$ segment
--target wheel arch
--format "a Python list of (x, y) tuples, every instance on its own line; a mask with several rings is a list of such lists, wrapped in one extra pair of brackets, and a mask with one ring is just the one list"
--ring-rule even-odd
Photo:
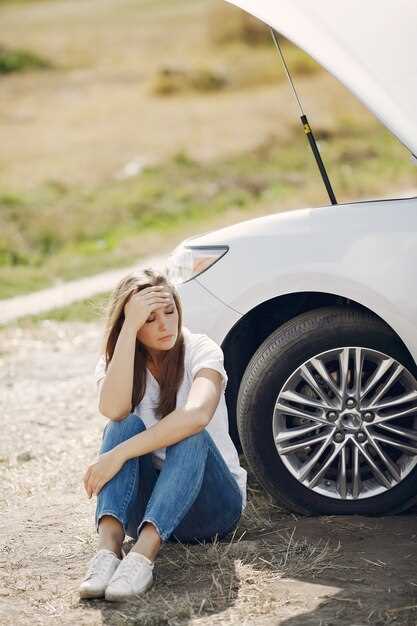
[(309, 311), (328, 306), (337, 306), (353, 308), (367, 312), (384, 323), (396, 337), (398, 341), (414, 363), (414, 359), (404, 342), (395, 330), (380, 316), (374, 311), (354, 300), (343, 296), (325, 292), (309, 291), (303, 291), (278, 296), (262, 302), (242, 316), (236, 324), (229, 331), (222, 343), (225, 367), (228, 375), (228, 383), (226, 391), (226, 400), (228, 411), (230, 436), (238, 450), (242, 450), (237, 428), (236, 413), (237, 398), (241, 379), (248, 364), (253, 355), (265, 339), (275, 330), (298, 315)]

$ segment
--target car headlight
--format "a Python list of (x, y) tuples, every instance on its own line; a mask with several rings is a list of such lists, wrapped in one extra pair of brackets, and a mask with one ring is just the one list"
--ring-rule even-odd
[(222, 245), (214, 246), (197, 246), (180, 244), (172, 253), (169, 257), (166, 266), (166, 272), (169, 280), (175, 284), (184, 283), (194, 278), (205, 271), (224, 256), (230, 247)]

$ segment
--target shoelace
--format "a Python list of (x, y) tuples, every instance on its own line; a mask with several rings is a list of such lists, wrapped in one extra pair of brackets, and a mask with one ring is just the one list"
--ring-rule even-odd
[(144, 561), (139, 561), (135, 559), (129, 559), (129, 568), (125, 565), (121, 564), (113, 577), (112, 582), (117, 582), (122, 581), (128, 583), (135, 577), (139, 570), (145, 563)]
[(90, 565), (89, 569), (86, 576), (84, 580), (88, 580), (96, 575), (101, 576), (105, 574), (109, 569), (113, 560), (112, 554), (107, 553), (102, 553), (95, 556), (93, 560)]

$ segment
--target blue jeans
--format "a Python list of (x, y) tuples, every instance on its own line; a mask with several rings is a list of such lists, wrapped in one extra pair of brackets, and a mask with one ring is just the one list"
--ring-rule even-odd
[[(225, 536), (238, 525), (242, 508), (242, 496), (238, 485), (209, 433), (204, 430), (166, 447), (166, 458), (160, 471), (153, 466), (151, 453), (126, 461), (122, 468), (101, 490), (97, 498), (95, 521), (97, 531), (100, 518), (105, 515), (113, 516), (121, 522), (127, 535), (136, 540), (144, 523), (149, 522), (153, 523), (162, 541), (168, 541), (171, 535), (176, 540), (189, 543)], [(107, 452), (120, 443), (147, 429), (144, 422), (132, 412), (120, 422), (111, 421), (105, 426), (100, 453)]]

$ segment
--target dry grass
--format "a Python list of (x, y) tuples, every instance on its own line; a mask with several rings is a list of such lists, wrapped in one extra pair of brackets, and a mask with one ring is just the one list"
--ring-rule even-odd
[[(252, 619), (271, 614), (277, 602), (274, 583), (284, 577), (308, 576), (312, 579), (330, 567), (337, 567), (336, 563), (341, 549), (329, 546), (329, 542), (319, 541), (313, 544), (305, 539), (293, 540), (294, 532), (274, 532), (264, 539), (261, 533), (251, 540), (245, 540), (245, 532), (240, 532), (244, 521), (228, 542), (215, 541), (201, 546), (174, 545), (165, 547), (159, 561), (158, 590), (142, 599), (137, 605), (123, 613), (127, 624), (133, 612), (144, 624), (155, 623), (155, 606), (159, 607), (157, 623), (181, 624), (184, 618), (193, 619), (212, 614), (213, 625), (217, 620), (215, 614), (221, 613), (220, 622), (242, 623), (248, 616)], [(253, 520), (249, 512), (246, 519), (253, 525)], [(189, 583), (191, 579), (194, 584), (190, 590)], [(188, 589), (184, 595), (181, 589)]]
[[(92, 324), (44, 322), (34, 328), (7, 328), (0, 333), (0, 372), (7, 391), (1, 411), (9, 427), (0, 447), (0, 475), (3, 487), (0, 503), (0, 565), (5, 575), (0, 591), (7, 611), (0, 615), (1, 624), (10, 624), (15, 610), (20, 610), (19, 624), (47, 624), (57, 619), (65, 623), (97, 623), (96, 612), (101, 613), (106, 624), (180, 624), (192, 619), (210, 624), (242, 621), (246, 618), (267, 615), (277, 606), (273, 588), (275, 582), (285, 576), (306, 575), (313, 578), (338, 559), (338, 547), (331, 547), (324, 541), (311, 542), (294, 536), (294, 523), (297, 519), (275, 504), (260, 489), (251, 476), (248, 487), (248, 504), (236, 531), (227, 538), (191, 545), (171, 542), (164, 545), (157, 563), (155, 586), (137, 603), (115, 607), (102, 602), (79, 602), (77, 596), (77, 586), (88, 559), (94, 551), (96, 539), (92, 526), (93, 502), (88, 501), (82, 491), (81, 476), (84, 467), (97, 448), (102, 419), (95, 410), (94, 391), (89, 379), (98, 345), (98, 327)], [(26, 402), (33, 406), (43, 406), (41, 411), (21, 412), (22, 389)], [(28, 354), (37, 355), (31, 361)]]
[(185, 68), (179, 68), (167, 66), (159, 69), (151, 84), (151, 93), (161, 96), (169, 96), (180, 93), (207, 92), (215, 92), (223, 90), (227, 86), (228, 80), (226, 76), (207, 67), (203, 67), (191, 69)]
[(96, 454), (104, 421), (97, 411), (92, 374), (97, 355), (100, 330), (97, 324), (44, 322), (28, 328), (10, 327), (0, 331), (0, 376), (4, 392), (0, 397), (0, 410), (4, 425), (0, 446), (0, 573), (0, 623), (4, 626), (48, 626), (59, 622), (64, 625), (154, 626), (256, 624), (330, 624), (332, 620), (340, 626), (393, 624), (410, 626), (415, 615), (415, 516), (382, 519), (356, 518), (305, 518), (289, 513), (270, 499), (249, 472), (247, 506), (236, 531), (227, 537), (194, 545), (171, 542), (164, 544), (155, 567), (155, 584), (139, 601), (114, 605), (101, 601), (79, 601), (77, 587), (98, 542), (93, 527), (94, 503), (86, 498), (81, 481), (85, 467)]
[(208, 13), (207, 26), (207, 30), (209, 39), (213, 44), (223, 46), (238, 42), (251, 46), (269, 45), (271, 41), (271, 36), (268, 27), (263, 23), (242, 10), (240, 10), (224, 2), (213, 3)]

